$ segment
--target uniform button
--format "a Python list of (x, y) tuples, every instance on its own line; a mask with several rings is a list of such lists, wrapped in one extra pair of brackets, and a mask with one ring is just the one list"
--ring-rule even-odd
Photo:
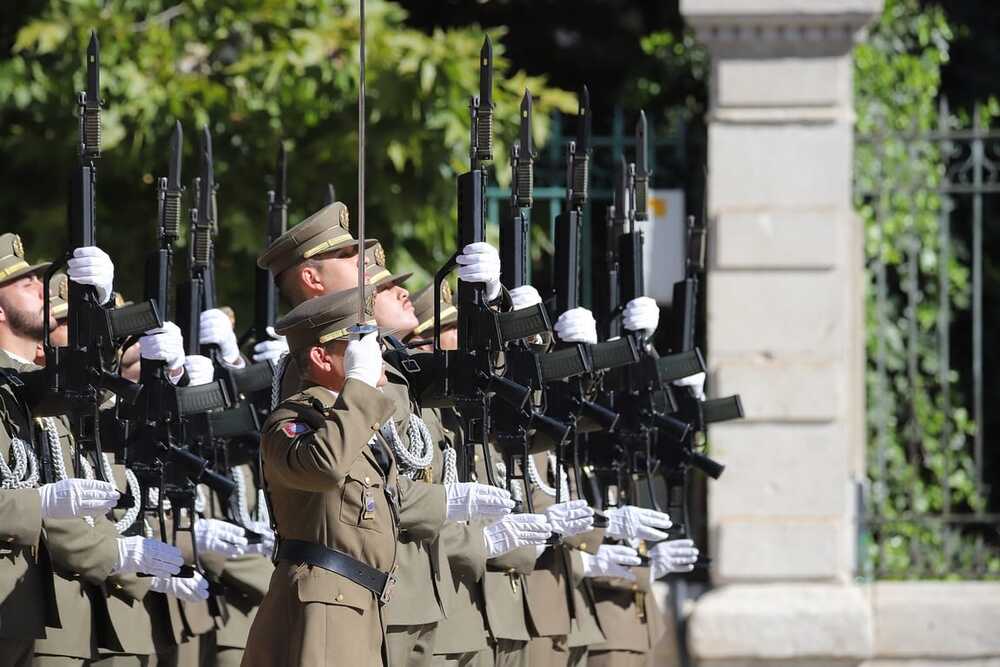
[(580, 550), (586, 550), (587, 546), (587, 544), (586, 542), (582, 542), (580, 545)]
[(373, 423), (371, 427), (371, 429), (376, 431), (379, 430), (379, 424), (377, 423)]
[(371, 483), (369, 475), (364, 478), (364, 483), (367, 485)]
[(516, 572), (515, 568), (510, 568), (507, 570), (507, 574), (512, 575), (516, 574)]
[(338, 594), (336, 598), (336, 601), (340, 602), (343, 601), (344, 597), (343, 594)]
[(638, 590), (638, 586), (635, 584), (633, 584), (631, 588), (633, 592)]
[(480, 456), (478, 454), (474, 454), (474, 461), (477, 462), (480, 460)]
[(472, 482), (477, 482), (478, 480), (478, 476), (475, 474), (477, 473), (472, 473), (470, 477), (470, 478)]

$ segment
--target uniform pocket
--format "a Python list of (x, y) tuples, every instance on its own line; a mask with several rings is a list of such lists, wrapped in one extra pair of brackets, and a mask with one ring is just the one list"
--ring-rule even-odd
[(340, 606), (352, 608), (363, 615), (372, 606), (374, 597), (372, 592), (342, 576), (315, 566), (303, 566), (307, 569), (295, 574), (295, 584), (299, 601), (305, 603), (316, 602), (336, 606)]
[(366, 530), (381, 533), (379, 512), (386, 500), (382, 488), (382, 480), (374, 475), (357, 474), (352, 472), (346, 475), (341, 504), (340, 518), (343, 523)]

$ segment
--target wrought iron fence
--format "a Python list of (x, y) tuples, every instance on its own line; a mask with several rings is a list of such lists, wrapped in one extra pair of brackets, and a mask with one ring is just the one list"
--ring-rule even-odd
[(946, 102), (941, 102), (938, 127), (931, 131), (893, 132), (883, 128), (857, 138), (856, 200), (866, 227), (867, 301), (868, 479), (859, 516), (859, 575), (865, 578), (1000, 578), (1000, 516), (994, 479), (1000, 458), (989, 444), (994, 434), (1000, 435), (1000, 413), (991, 407), (1000, 396), (995, 378), (999, 357), (984, 346), (984, 331), (996, 331), (991, 300), (1000, 303), (1000, 260), (994, 265), (985, 240), (1000, 211), (1000, 131), (988, 126), (978, 106), (964, 122), (950, 113)]

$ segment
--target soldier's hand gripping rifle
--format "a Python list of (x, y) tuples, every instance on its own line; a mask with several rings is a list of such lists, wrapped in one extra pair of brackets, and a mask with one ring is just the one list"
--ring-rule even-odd
[[(34, 375), (41, 381), (37, 387), (28, 387), (28, 393), (38, 396), (34, 416), (68, 414), (76, 441), (74, 452), (74, 475), (83, 477), (82, 460), (87, 457), (98, 478), (106, 482), (101, 457), (99, 408), (109, 390), (123, 403), (135, 402), (140, 387), (111, 372), (119, 346), (126, 339), (163, 324), (153, 304), (146, 302), (115, 309), (112, 300), (101, 304), (96, 288), (70, 281), (68, 287), (68, 347), (56, 347), (51, 344), (48, 325), (43, 328), (43, 343), (46, 359), (45, 371)], [(96, 33), (92, 33), (87, 52), (86, 90), (79, 93), (80, 135), (78, 162), (72, 173), (68, 211), (69, 252), (47, 270), (45, 275), (43, 317), (46, 323), (51, 322), (50, 282), (54, 273), (67, 262), (74, 248), (96, 246), (95, 163), (101, 152), (99, 45)]]

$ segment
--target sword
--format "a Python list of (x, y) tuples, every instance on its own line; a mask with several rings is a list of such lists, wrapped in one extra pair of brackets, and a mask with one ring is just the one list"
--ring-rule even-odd
[(365, 0), (360, 0), (360, 61), (358, 111), (358, 129), (359, 133), (358, 154), (358, 310), (357, 323), (348, 329), (350, 333), (362, 337), (377, 330), (377, 325), (366, 324), (365, 271), (365, 155), (366, 138), (365, 109), (366, 33)]

